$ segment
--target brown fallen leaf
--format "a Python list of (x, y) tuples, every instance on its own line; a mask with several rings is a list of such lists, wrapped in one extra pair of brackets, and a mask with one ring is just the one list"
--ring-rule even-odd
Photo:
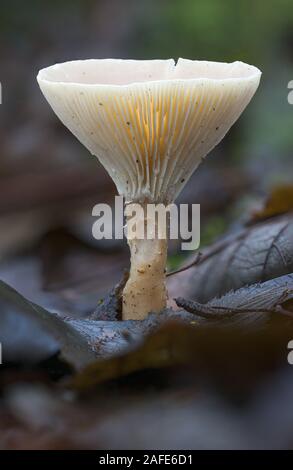
[[(4, 391), (0, 405), (0, 448), (27, 449), (106, 449), (150, 448), (154, 449), (251, 448), (292, 448), (293, 411), (291, 404), (293, 387), (292, 368), (287, 361), (288, 350), (287, 345), (293, 334), (292, 322), (278, 316), (265, 329), (247, 330), (236, 328), (190, 328), (179, 323), (165, 324), (157, 335), (156, 343), (160, 352), (158, 363), (150, 350), (152, 360), (148, 362), (148, 350), (145, 345), (150, 343), (150, 337), (136, 348), (131, 357), (127, 354), (120, 355), (119, 360), (123, 370), (113, 368), (113, 360), (99, 361), (96, 368), (91, 366), (77, 376), (81, 379), (86, 376), (87, 381), (79, 391), (86, 394), (85, 398), (58, 387), (47, 388), (43, 384), (15, 383)], [(133, 364), (134, 356), (141, 359), (135, 374), (126, 364), (130, 359)], [(110, 376), (116, 381), (102, 382), (107, 376), (99, 374), (104, 368), (105, 372), (110, 365)], [(163, 351), (173, 352), (173, 358)]]
[(157, 330), (161, 325), (171, 320), (180, 320), (185, 323), (192, 324), (203, 322), (201, 318), (193, 314), (183, 311), (174, 311), (169, 308), (159, 314), (149, 314), (148, 317), (140, 321), (133, 320), (119, 321), (83, 319), (78, 319), (66, 317), (65, 321), (69, 323), (75, 330), (83, 336), (99, 358), (103, 358), (115, 356), (124, 352), (132, 350), (143, 341), (146, 336), (152, 332)]
[(273, 318), (266, 328), (243, 329), (243, 327), (223, 328), (216, 326), (205, 326), (197, 327), (197, 322), (193, 325), (174, 320), (163, 324), (160, 328), (153, 332), (142, 342), (132, 350), (110, 358), (97, 361), (87, 366), (71, 379), (70, 385), (74, 390), (84, 393), (88, 393), (104, 382), (149, 369), (162, 369), (172, 366), (181, 367), (185, 364), (212, 375), (216, 372), (221, 375), (226, 374), (228, 369), (229, 381), (236, 373), (238, 377), (241, 370), (243, 381), (246, 373), (254, 376), (255, 369), (264, 368), (273, 360), (274, 364), (286, 363), (286, 355), (284, 351), (293, 334), (293, 320), (280, 316)]
[(87, 367), (72, 379), (71, 385), (74, 389), (79, 391), (88, 390), (105, 381), (127, 375), (137, 371), (149, 368), (159, 368), (179, 364), (185, 362), (189, 359), (190, 349), (190, 335), (192, 336), (191, 330), (179, 322), (168, 322), (159, 329), (145, 339), (142, 345), (131, 351), (108, 359), (103, 361), (97, 361)]
[(262, 221), (275, 216), (291, 212), (293, 211), (293, 185), (283, 185), (274, 187), (269, 195), (266, 200), (262, 208), (253, 212), (249, 221), (248, 220), (248, 225), (257, 222)]
[(143, 321), (115, 321), (84, 319), (77, 319), (73, 317), (61, 317), (28, 300), (11, 287), (0, 280), (0, 305), (2, 313), (0, 317), (0, 337), (6, 361), (28, 364), (42, 361), (49, 358), (60, 351), (60, 357), (78, 369), (92, 362), (98, 357), (103, 357), (116, 355), (126, 350), (130, 350), (140, 343), (147, 334), (156, 329), (163, 323), (173, 318), (179, 318), (187, 323), (196, 320), (195, 316), (184, 312), (174, 312), (166, 309), (161, 315), (151, 314)]

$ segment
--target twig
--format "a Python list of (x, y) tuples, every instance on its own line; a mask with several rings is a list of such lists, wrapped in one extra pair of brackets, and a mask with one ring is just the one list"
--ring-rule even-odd
[(183, 272), (192, 267), (200, 264), (208, 259), (213, 256), (217, 254), (231, 244), (231, 242), (244, 238), (248, 230), (243, 230), (236, 235), (231, 235), (222, 240), (215, 243), (210, 247), (206, 249), (204, 253), (198, 252), (196, 254), (190, 262), (186, 265), (174, 271), (172, 271), (166, 274), (167, 277)]

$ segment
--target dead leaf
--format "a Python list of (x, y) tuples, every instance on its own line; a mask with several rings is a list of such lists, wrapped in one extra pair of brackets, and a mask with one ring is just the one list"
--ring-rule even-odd
[(178, 319), (188, 324), (190, 323), (194, 324), (198, 322), (203, 322), (201, 318), (183, 311), (174, 311), (169, 308), (159, 314), (149, 314), (147, 318), (138, 321), (134, 320), (120, 321), (99, 320), (66, 318), (65, 319), (69, 324), (85, 338), (88, 343), (95, 351), (98, 357), (101, 358), (116, 356), (123, 352), (132, 350), (137, 347), (150, 332), (156, 331), (161, 325), (170, 320)]
[(279, 215), (291, 212), (293, 211), (293, 185), (283, 185), (281, 186), (277, 186), (271, 190), (271, 194), (267, 198), (262, 208), (259, 210), (253, 212), (250, 219), (249, 224), (257, 222)]
[(142, 345), (134, 350), (118, 356), (113, 357), (103, 361), (97, 361), (86, 368), (73, 378), (71, 386), (78, 391), (88, 390), (105, 381), (127, 375), (137, 371), (149, 368), (159, 368), (182, 363), (188, 360), (190, 351), (190, 337), (191, 331), (184, 326), (177, 322), (171, 322), (164, 325), (157, 331), (146, 338)]
[(71, 364), (78, 368), (94, 360), (95, 354), (83, 337), (69, 325), (56, 315), (33, 303), (26, 299), (11, 287), (0, 280), (0, 303), (2, 307), (0, 318), (0, 340), (2, 344), (3, 355), (3, 359), (19, 362), (38, 362), (60, 350), (61, 356), (63, 358)]
[(154, 331), (132, 350), (110, 358), (96, 361), (74, 376), (70, 385), (77, 391), (87, 393), (106, 381), (115, 379), (148, 369), (162, 369), (172, 366), (180, 367), (188, 364), (202, 373), (204, 369), (208, 375), (218, 374), (223, 375), (228, 374), (230, 381), (241, 373), (241, 384), (245, 379), (245, 374), (254, 376), (255, 369), (266, 368), (266, 364), (274, 362), (279, 364), (287, 360), (284, 351), (293, 334), (293, 320), (282, 317), (276, 317), (268, 324), (267, 328), (256, 328), (249, 330), (243, 329), (243, 327), (223, 328), (208, 326), (187, 324), (178, 320), (169, 321)]
[(105, 299), (101, 299), (93, 314), (91, 315), (91, 319), (96, 320), (122, 320), (122, 293), (129, 276), (128, 272), (124, 272), (124, 273), (120, 281), (113, 288), (106, 297)]
[(218, 243), (221, 249), (213, 251), (213, 245), (202, 251), (202, 256), (195, 266), (171, 277), (168, 282), (170, 297), (179, 297), (189, 298), (204, 303), (212, 299), (223, 295), (231, 290), (236, 290), (243, 286), (265, 281), (293, 272), (293, 217), (280, 217), (268, 222), (260, 224), (244, 229), (239, 233), (233, 234)]
[(19, 364), (34, 364), (53, 356), (59, 352), (59, 344), (54, 336), (50, 334), (38, 323), (29, 316), (23, 314), (23, 310), (7, 301), (0, 300), (1, 309), (0, 326), (0, 340), (2, 347), (2, 360), (4, 364), (12, 363)]
[(293, 308), (291, 311), (289, 303), (293, 301), (293, 273), (261, 283), (255, 284), (241, 288), (235, 291), (231, 291), (222, 297), (214, 299), (205, 304), (192, 301), (187, 301), (181, 298), (175, 299), (178, 306), (209, 320), (214, 321), (218, 321), (220, 325), (226, 320), (230, 323), (246, 325), (251, 324), (255, 326), (255, 322), (266, 322), (274, 315), (284, 315), (293, 316)]

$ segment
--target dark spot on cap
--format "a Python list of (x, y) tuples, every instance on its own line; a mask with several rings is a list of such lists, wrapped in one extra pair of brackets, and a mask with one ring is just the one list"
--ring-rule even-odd
[(217, 130), (220, 128), (217, 126), (216, 129)]

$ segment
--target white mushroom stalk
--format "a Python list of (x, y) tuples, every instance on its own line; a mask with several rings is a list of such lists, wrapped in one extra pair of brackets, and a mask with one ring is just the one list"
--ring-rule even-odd
[[(76, 61), (53, 65), (40, 71), (37, 78), (42, 92), (59, 118), (93, 155), (97, 156), (115, 183), (119, 194), (123, 195), (127, 203), (136, 202), (144, 206), (149, 203), (162, 203), (166, 205), (173, 202), (202, 160), (221, 140), (249, 103), (259, 84), (261, 73), (257, 68), (241, 62), (225, 63), (179, 59), (176, 65), (173, 59), (145, 61), (107, 59)], [(130, 276), (123, 293), (123, 319), (142, 319), (150, 312), (160, 312), (166, 305), (165, 269), (167, 256), (167, 239), (154, 232), (152, 237), (140, 239), (128, 237), (131, 254)], [(137, 219), (137, 224), (145, 226), (147, 222), (145, 213), (141, 220)]]

